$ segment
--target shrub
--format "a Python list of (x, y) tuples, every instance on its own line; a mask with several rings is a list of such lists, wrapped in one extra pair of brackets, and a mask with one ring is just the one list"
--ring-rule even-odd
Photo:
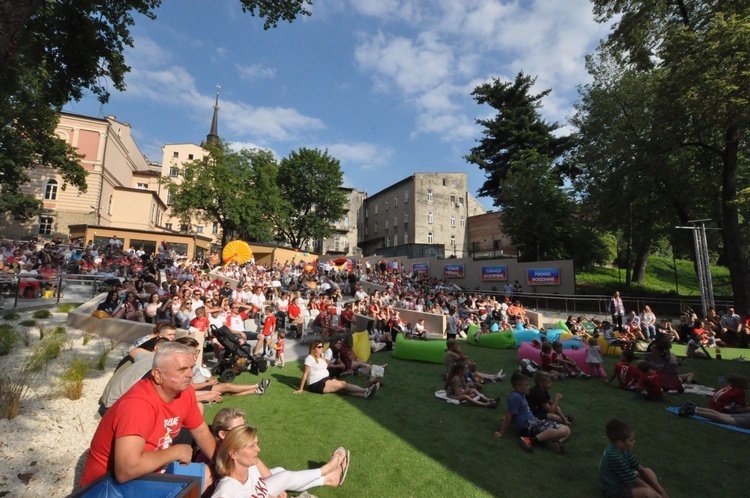
[(26, 320), (19, 322), (19, 326), (20, 325), (27, 327), (33, 327), (37, 325), (37, 322), (34, 320), (28, 319), (30, 320)]
[(82, 305), (84, 303), (64, 303), (59, 305), (58, 304), (57, 310), (58, 312), (63, 313), (69, 313), (73, 310)]
[(67, 331), (66, 327), (62, 326), (57, 326), (53, 329), (52, 333), (55, 334), (65, 334), (68, 332)]
[(14, 321), (19, 319), (20, 317), (19, 313), (13, 312), (10, 312), (6, 313), (2, 316), (3, 320), (8, 321)]
[(24, 366), (13, 376), (7, 374), (0, 377), (0, 417), (8, 419), (14, 419), (19, 413), (21, 400), (27, 392), (34, 378), (34, 373)]
[(89, 368), (89, 363), (74, 356), (65, 372), (61, 376), (61, 383), (64, 395), (69, 399), (74, 400), (80, 399), (83, 392), (84, 380)]
[(45, 336), (35, 347), (28, 359), (24, 367), (33, 372), (39, 372), (44, 366), (45, 370), (49, 362), (58, 357), (67, 339), (67, 334), (55, 334)]
[(8, 355), (21, 339), (21, 338), (13, 326), (6, 323), (1, 325), (0, 326), (0, 356), (4, 356)]
[(118, 347), (116, 342), (110, 340), (109, 346), (104, 345), (101, 350), (94, 364), (97, 370), (102, 371), (106, 368), (106, 365), (109, 353)]
[(32, 314), (33, 318), (38, 319), (46, 319), (52, 317), (52, 313), (47, 309), (41, 309), (36, 311)]

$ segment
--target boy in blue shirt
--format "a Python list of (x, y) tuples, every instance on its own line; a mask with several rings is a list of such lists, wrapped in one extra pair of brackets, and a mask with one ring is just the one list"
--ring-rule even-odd
[(643, 467), (631, 453), (635, 442), (635, 433), (628, 423), (619, 419), (610, 419), (606, 425), (606, 433), (610, 443), (605, 450), (601, 458), (599, 468), (600, 482), (604, 498), (668, 498), (668, 495), (659, 483), (655, 473), (650, 469)]
[(561, 445), (570, 435), (569, 427), (550, 420), (540, 420), (532, 414), (525, 396), (530, 392), (527, 378), (521, 372), (515, 372), (511, 377), (510, 382), (514, 390), (507, 400), (507, 410), (500, 430), (495, 433), (495, 437), (503, 437), (512, 420), (519, 429), (521, 447), (528, 451), (532, 451), (535, 445), (542, 443), (549, 449), (556, 453), (562, 453), (563, 449)]

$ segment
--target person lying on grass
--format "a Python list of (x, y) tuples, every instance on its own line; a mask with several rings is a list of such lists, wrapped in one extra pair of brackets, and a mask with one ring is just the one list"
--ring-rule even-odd
[(296, 394), (302, 393), (307, 382), (307, 391), (319, 394), (324, 394), (337, 392), (355, 397), (371, 398), (378, 390), (379, 384), (374, 384), (367, 388), (362, 387), (347, 383), (341, 380), (329, 378), (328, 363), (323, 355), (323, 343), (319, 340), (314, 340), (310, 345), (309, 354), (304, 361), (304, 370), (299, 389), (293, 392)]
[(491, 400), (475, 389), (467, 386), (466, 381), (466, 377), (468, 370), (467, 363), (463, 360), (457, 360), (452, 366), (444, 385), (445, 392), (450, 398), (462, 402), (467, 402), (473, 405), (491, 408), (496, 408), (499, 402), (499, 397)]
[(678, 415), (686, 417), (696, 415), (724, 424), (743, 428), (750, 429), (750, 406), (746, 404), (745, 391), (749, 385), (746, 377), (740, 374), (732, 373), (727, 377), (727, 384), (716, 390), (710, 402), (710, 408), (703, 408), (690, 401), (684, 402), (680, 407)]
[(668, 495), (659, 483), (656, 475), (651, 469), (643, 467), (631, 453), (635, 443), (635, 433), (628, 423), (619, 419), (610, 419), (605, 426), (607, 436), (610, 441), (601, 458), (599, 467), (600, 485), (605, 498), (631, 497), (636, 498), (668, 498)]
[(541, 444), (556, 453), (562, 453), (563, 449), (561, 445), (571, 435), (569, 427), (550, 420), (541, 420), (534, 416), (525, 397), (530, 392), (526, 377), (521, 372), (515, 372), (509, 379), (514, 390), (508, 398), (506, 413), (499, 431), (495, 432), (495, 437), (504, 437), (511, 422), (515, 423), (519, 430), (521, 447), (528, 451), (533, 451), (534, 446)]
[[(257, 384), (248, 385), (244, 384), (221, 383), (215, 378), (211, 376), (209, 371), (196, 363), (193, 373), (193, 386), (195, 390), (198, 402), (222, 402), (222, 394), (245, 395), (263, 395), (272, 381), (269, 379), (264, 379)], [(200, 346), (197, 340), (191, 337), (183, 337), (174, 341), (185, 345), (192, 349), (197, 359), (198, 356), (198, 350)]]
[(338, 487), (344, 483), (349, 464), (349, 453), (342, 447), (337, 449), (327, 463), (322, 468), (297, 471), (288, 471), (280, 467), (269, 469), (259, 458), (260, 448), (256, 429), (243, 424), (229, 430), (216, 451), (215, 466), (217, 474), (222, 478), (217, 482), (212, 498), (286, 497), (286, 490), (300, 492), (318, 486), (327, 486)]
[(533, 378), (535, 385), (526, 396), (526, 398), (533, 415), (542, 420), (549, 420), (560, 423), (569, 427), (574, 419), (571, 415), (564, 415), (558, 403), (563, 399), (563, 395), (558, 393), (552, 398), (549, 392), (552, 385), (552, 379), (548, 372), (537, 371)]

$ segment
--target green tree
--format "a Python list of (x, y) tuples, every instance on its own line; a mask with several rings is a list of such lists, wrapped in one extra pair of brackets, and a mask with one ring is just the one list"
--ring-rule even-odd
[(275, 220), (277, 229), (282, 239), (295, 248), (302, 248), (307, 241), (324, 238), (331, 235), (333, 223), (343, 215), (346, 196), (340, 189), (343, 183), (343, 174), (338, 160), (317, 149), (302, 148), (297, 151), (292, 151), (289, 156), (281, 160), (278, 176), (278, 185), (286, 204), (276, 211)]
[(555, 160), (565, 152), (569, 139), (564, 136), (555, 136), (554, 132), (560, 128), (560, 124), (547, 122), (540, 117), (541, 100), (550, 93), (550, 89), (533, 96), (529, 92), (536, 80), (520, 71), (513, 82), (505, 82), (496, 78), (475, 88), (471, 95), (480, 106), (486, 104), (498, 112), (493, 119), (477, 119), (476, 122), (484, 128), (482, 137), (478, 143), (465, 158), (469, 162), (477, 165), (484, 170), (487, 178), (478, 195), (492, 197), (496, 200), (502, 193), (503, 183), (512, 170), (514, 163), (524, 153), (532, 151)]
[[(53, 134), (62, 108), (68, 101), (80, 99), (85, 92), (92, 92), (104, 104), (110, 95), (106, 86), (110, 82), (116, 90), (125, 91), (124, 76), (129, 70), (123, 56), (124, 47), (133, 45), (130, 30), (136, 13), (151, 18), (162, 0), (0, 0), (0, 184), (0, 209), (21, 218), (33, 216), (40, 205), (33, 197), (23, 193), (21, 188), (29, 179), (28, 170), (40, 164), (53, 168), (62, 175), (64, 183), (86, 190), (85, 173), (72, 149)], [(264, 28), (275, 27), (280, 20), (292, 22), (298, 15), (310, 15), (305, 7), (312, 4), (310, 0), (239, 0), (245, 12), (265, 19)]]
[(266, 150), (250, 150), (232, 151), (226, 142), (204, 145), (208, 152), (206, 157), (185, 164), (181, 184), (165, 177), (165, 182), (172, 193), (172, 211), (179, 217), (182, 224), (189, 224), (193, 216), (207, 222), (217, 222), (222, 229), (222, 246), (231, 238), (250, 240), (271, 240), (273, 236), (273, 214), (272, 209), (282, 204), (276, 185), (278, 166), (271, 152)]
[(750, 119), (750, 74), (747, 70), (747, 55), (750, 51), (750, 5), (744, 1), (732, 2), (689, 0), (678, 0), (666, 2), (607, 0), (594, 0), (594, 12), (602, 23), (619, 16), (607, 43), (620, 58), (639, 70), (657, 70), (656, 125), (668, 131), (674, 139), (675, 147), (712, 155), (721, 165), (719, 197), (721, 210), (720, 220), (723, 243), (723, 260), (729, 268), (735, 304), (739, 309), (746, 309), (750, 303), (750, 276), (748, 272), (748, 256), (743, 244), (742, 227), (737, 200), (737, 191), (747, 186), (747, 161), (748, 145), (745, 137)]

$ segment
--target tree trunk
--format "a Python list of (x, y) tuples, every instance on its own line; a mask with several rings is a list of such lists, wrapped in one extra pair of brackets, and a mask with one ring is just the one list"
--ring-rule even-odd
[(736, 205), (739, 133), (739, 129), (735, 126), (730, 126), (725, 133), (725, 141), (726, 145), (722, 156), (723, 164), (721, 201), (722, 223), (722, 234), (734, 299), (735, 308), (740, 315), (746, 312), (750, 303), (750, 280), (748, 276), (748, 265), (747, 260), (742, 250), (738, 209)]
[(34, 13), (37, 10), (44, 4), (44, 0), (0, 0), (0, 65), (8, 63), (14, 56), (16, 47), (23, 33), (26, 24)]
[(632, 281), (640, 284), (644, 283), (646, 267), (648, 262), (649, 252), (651, 244), (651, 237), (646, 237), (637, 244), (633, 269)]

